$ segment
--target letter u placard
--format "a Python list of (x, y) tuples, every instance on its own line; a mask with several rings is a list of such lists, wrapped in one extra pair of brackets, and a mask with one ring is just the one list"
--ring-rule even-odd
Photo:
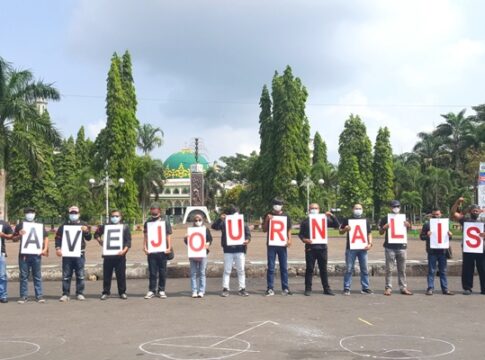
[(234, 246), (243, 245), (245, 240), (244, 225), (244, 216), (241, 214), (236, 214), (232, 215), (227, 215), (225, 219), (225, 227), (227, 246)]

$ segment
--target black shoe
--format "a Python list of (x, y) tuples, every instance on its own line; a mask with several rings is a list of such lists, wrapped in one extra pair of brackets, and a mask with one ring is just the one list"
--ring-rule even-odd
[(304, 292), (304, 296), (311, 296), (312, 291), (310, 290), (305, 290)]
[(0, 298), (0, 303), (8, 303), (8, 299), (6, 298), (2, 298), (1, 300)]
[(463, 291), (463, 295), (470, 295), (472, 294), (472, 290), (470, 289), (466, 289)]
[(222, 297), (228, 297), (229, 295), (229, 290), (227, 288), (223, 288), (223, 290), (221, 294)]
[(427, 295), (433, 295), (433, 289), (431, 288), (427, 288), (426, 292), (424, 293)]
[(323, 293), (324, 295), (335, 296), (335, 293), (329, 288), (328, 288), (324, 290)]

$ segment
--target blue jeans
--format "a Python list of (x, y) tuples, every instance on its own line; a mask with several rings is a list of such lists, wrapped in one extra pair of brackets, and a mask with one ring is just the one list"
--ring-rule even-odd
[(267, 267), (268, 265), (267, 274), (267, 285), (268, 289), (274, 289), (274, 282), (275, 266), (276, 256), (278, 256), (278, 260), (280, 269), (280, 273), (282, 286), (282, 290), (289, 289), (288, 280), (287, 254), (287, 248), (278, 246), (267, 246)]
[(7, 280), (6, 263), (6, 259), (4, 254), (0, 254), (0, 299), (7, 299), (8, 296), (7, 291)]
[(369, 287), (368, 259), (368, 255), (367, 250), (353, 250), (347, 249), (345, 254), (346, 264), (346, 271), (344, 275), (344, 289), (349, 289), (350, 291), (352, 280), (352, 276), (356, 259), (357, 258), (359, 262), (360, 270), (360, 279), (362, 290), (368, 289)]
[(434, 289), (434, 280), (436, 272), (436, 265), (438, 262), (438, 268), (440, 276), (440, 283), (442, 291), (446, 291), (448, 289), (447, 278), (447, 263), (446, 254), (441, 254), (437, 255), (433, 254), (428, 254), (428, 278), (427, 276), (428, 284), (428, 288)]
[(205, 294), (206, 282), (206, 275), (207, 257), (196, 260), (190, 259), (191, 281), (191, 287), (193, 294), (194, 292), (201, 293)]
[(28, 297), (28, 279), (30, 271), (32, 272), (35, 293), (35, 297), (39, 298), (43, 296), (42, 284), (41, 263), (41, 255), (20, 255), (19, 258), (20, 280), (20, 297), (23, 298)]
[(71, 279), (74, 272), (76, 276), (76, 295), (84, 294), (85, 282), (85, 257), (83, 253), (81, 257), (62, 257), (62, 270), (63, 274), (62, 287), (62, 291), (63, 295), (70, 296)]

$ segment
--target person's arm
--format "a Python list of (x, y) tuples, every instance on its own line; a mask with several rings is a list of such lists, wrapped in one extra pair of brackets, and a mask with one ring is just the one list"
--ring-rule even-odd
[(265, 217), (263, 223), (262, 229), (264, 233), (268, 232), (269, 228), (269, 224), (272, 217), (272, 214), (268, 213)]
[(125, 225), (124, 227), (123, 236), (123, 249), (117, 254), (124, 257), (128, 251), (131, 247), (131, 240), (132, 242), (130, 227), (129, 229), (129, 225)]
[(457, 199), (453, 205), (450, 211), (451, 217), (452, 215), (452, 220), (459, 221), (464, 217), (464, 214), (459, 211), (459, 208), (463, 205), (464, 201), (464, 199), (465, 198), (461, 197)]
[(287, 229), (288, 236), (287, 245), (288, 249), (292, 244), (292, 224), (291, 219), (288, 214), (287, 217), (287, 222), (288, 230)]
[(381, 219), (379, 223), (379, 234), (382, 235), (386, 232), (389, 226), (387, 222), (387, 217), (385, 217)]
[(13, 230), (9, 224), (5, 223), (2, 228), (2, 231), (0, 231), (0, 237), (5, 239), (8, 240), (12, 239), (13, 237)]
[(167, 234), (167, 250), (164, 252), (168, 254), (171, 252), (172, 252), (172, 248), (171, 235), (169, 234)]
[(213, 240), (211, 233), (209, 229), (210, 228), (206, 228), (206, 244), (207, 242), (210, 246)]
[(90, 226), (84, 223), (81, 228), (82, 232), (83, 232), (83, 236), (84, 240), (89, 241), (92, 239), (92, 235)]
[(212, 229), (220, 231), (222, 229), (224, 222), (225, 218), (225, 214), (221, 214), (220, 216), (211, 226)]
[(21, 236), (25, 234), (25, 230), (23, 230), (23, 224), (22, 222), (18, 224), (17, 224), (15, 228), (14, 233), (12, 236), (12, 240), (15, 242), (17, 242), (23, 237)]
[(351, 229), (351, 228), (348, 223), (348, 219), (345, 219), (340, 226), (339, 230), (339, 234), (344, 234), (350, 231)]
[(372, 233), (368, 233), (368, 244), (365, 249), (366, 250), (370, 250), (372, 248), (373, 244), (373, 238)]
[(42, 256), (46, 256), (46, 258), (49, 254), (49, 240), (48, 235), (46, 230), (44, 228), (44, 241), (43, 248), (41, 254)]
[(56, 255), (59, 257), (63, 256), (62, 255), (62, 249), (61, 251), (62, 245), (62, 237), (64, 225), (60, 225), (55, 235), (55, 245)]
[(430, 232), (430, 230), (429, 223), (425, 223), (422, 228), (420, 234), (420, 238), (422, 241), (426, 241), (429, 240)]
[(303, 220), (300, 225), (299, 237), (303, 243), (307, 244), (311, 244), (312, 242), (310, 238), (309, 231), (309, 222), (308, 218), (304, 220)]
[(104, 231), (104, 227), (103, 225), (99, 225), (96, 230), (94, 234), (94, 239), (97, 240), (98, 244), (102, 246), (103, 242), (102, 238)]
[(244, 227), (245, 236), (245, 240), (243, 244), (244, 245), (248, 245), (251, 240), (251, 233), (248, 225), (245, 224)]

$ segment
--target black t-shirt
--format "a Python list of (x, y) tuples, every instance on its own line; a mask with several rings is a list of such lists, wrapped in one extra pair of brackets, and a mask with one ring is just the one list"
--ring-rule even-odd
[[(385, 240), (383, 246), (386, 248), (399, 250), (400, 249), (405, 249), (407, 248), (407, 244), (390, 244), (388, 241), (388, 234), (389, 228), (387, 228), (385, 234)], [(379, 228), (381, 228), (388, 223), (388, 218), (389, 217), (385, 216), (379, 221)]]
[[(350, 217), (352, 218), (347, 218), (343, 220), (340, 226), (341, 229), (345, 228), (349, 223), (349, 219), (358, 220), (366, 220), (366, 229), (368, 237), (371, 234), (372, 230), (371, 225), (369, 219), (365, 218)], [(346, 249), (350, 249), (350, 243), (349, 236), (349, 232), (347, 232), (346, 237)]]
[(143, 231), (145, 235), (147, 232), (147, 223), (152, 222), (161, 221), (165, 221), (166, 233), (167, 236), (172, 234), (172, 228), (169, 219), (168, 219), (165, 217), (161, 217), (157, 218), (149, 218), (144, 224), (144, 229)]
[[(13, 234), (13, 230), (9, 224), (3, 220), (0, 220), (0, 224), (1, 232), (5, 234), (9, 235)], [(1, 240), (1, 253), (6, 255), (6, 251), (5, 238), (2, 237)]]
[[(291, 232), (292, 227), (292, 223), (291, 219), (289, 215), (283, 212), (282, 212), (278, 214), (274, 213), (274, 211), (273, 211), (266, 215), (266, 218), (270, 213), (273, 217), (277, 216), (286, 217), (287, 227), (287, 232)], [(268, 228), (267, 235), (267, 245), (269, 242), (269, 228)], [(270, 220), (265, 219), (265, 221), (268, 221), (268, 227), (269, 227)]]
[[(463, 229), (464, 223), (468, 222), (472, 223), (477, 222), (484, 222), (483, 220), (479, 218), (478, 219), (474, 219), (470, 217), (472, 216), (466, 215), (458, 221), (462, 227)], [(485, 247), (484, 245), (483, 252), (484, 254), (485, 252)], [(482, 240), (483, 242), (483, 239)]]
[[(28, 221), (21, 221), (20, 223), (16, 225), (14, 232), (14, 236), (18, 236), (20, 232), (23, 228), (23, 223)], [(45, 227), (43, 227), (43, 240), (48, 237), (48, 233)], [(20, 255), (21, 249), (22, 244), (20, 240), (19, 253)]]
[[(298, 235), (301, 240), (310, 238), (310, 223), (308, 217), (301, 222), (300, 227), (299, 235)], [(339, 229), (340, 224), (337, 218), (333, 215), (327, 217), (327, 227), (332, 228)], [(323, 249), (327, 249), (327, 244), (305, 244), (305, 250), (314, 249), (314, 250)]]

